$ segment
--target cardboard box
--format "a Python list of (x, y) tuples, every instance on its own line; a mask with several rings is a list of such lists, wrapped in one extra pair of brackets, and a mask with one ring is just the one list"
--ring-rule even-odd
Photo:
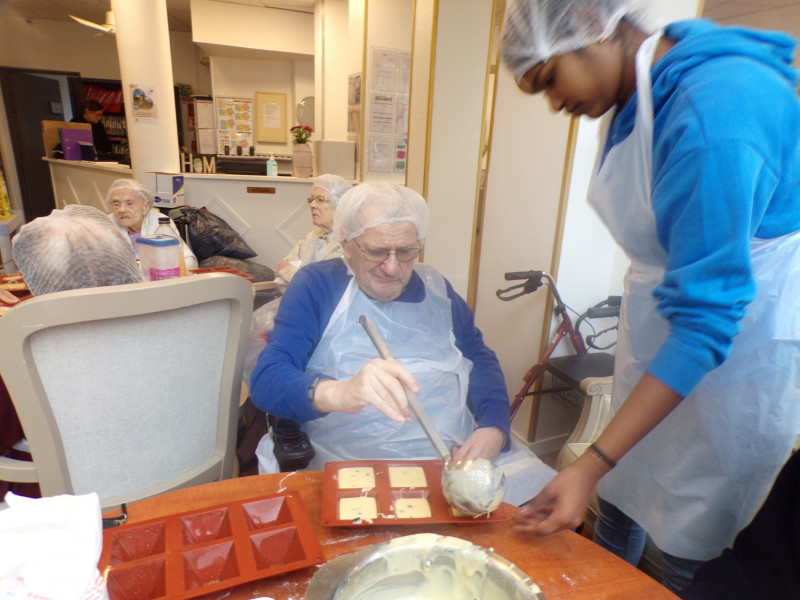
[[(143, 183), (152, 189), (155, 197), (155, 208), (171, 208), (185, 204), (185, 193), (184, 176), (167, 173), (146, 173), (147, 177), (143, 177)], [(153, 174), (155, 177), (155, 187), (151, 187), (152, 178)]]

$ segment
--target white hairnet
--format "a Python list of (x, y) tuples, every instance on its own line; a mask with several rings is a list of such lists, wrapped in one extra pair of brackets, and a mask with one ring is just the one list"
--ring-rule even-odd
[(142, 279), (131, 244), (122, 236), (110, 218), (96, 208), (79, 205), (68, 205), (62, 210), (53, 210), (50, 215), (38, 218), (20, 228), (12, 243), (14, 258), (26, 283), (33, 294), (37, 295), (65, 290), (123, 284), (138, 282)]
[(338, 175), (328, 174), (324, 174), (317, 177), (314, 182), (313, 187), (319, 187), (325, 190), (330, 196), (333, 206), (337, 207), (339, 201), (343, 194), (353, 187), (348, 181)]
[(410, 222), (416, 227), (418, 239), (424, 241), (427, 235), (429, 220), (429, 212), (427, 204), (420, 194), (407, 187), (383, 181), (373, 181), (356, 185), (343, 195), (334, 214), (333, 234), (338, 241), (348, 241), (361, 235), (365, 230), (385, 223)]
[(136, 193), (145, 201), (145, 205), (148, 210), (153, 207), (155, 200), (152, 191), (139, 181), (128, 178), (114, 180), (109, 187), (106, 198), (106, 205), (110, 207), (112, 194), (116, 189), (129, 189)]
[(501, 40), (501, 56), (517, 82), (535, 65), (550, 58), (586, 47), (612, 34), (621, 19), (633, 13), (633, 0), (514, 0), (506, 12)]

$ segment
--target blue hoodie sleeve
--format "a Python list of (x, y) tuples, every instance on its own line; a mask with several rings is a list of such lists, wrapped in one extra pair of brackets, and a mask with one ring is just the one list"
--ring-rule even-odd
[(646, 370), (686, 397), (705, 375), (723, 362), (728, 355), (747, 307), (755, 296), (755, 284), (750, 262), (750, 244), (753, 237), (773, 238), (800, 228), (800, 207), (796, 194), (800, 180), (800, 111), (786, 64), (785, 45), (770, 46), (761, 34), (750, 36), (738, 30), (724, 30), (703, 21), (682, 23), (666, 32), (679, 41), (653, 69), (655, 118), (654, 131), (652, 200), (659, 241), (668, 253), (664, 282), (654, 291), (659, 313), (669, 321), (670, 335)]

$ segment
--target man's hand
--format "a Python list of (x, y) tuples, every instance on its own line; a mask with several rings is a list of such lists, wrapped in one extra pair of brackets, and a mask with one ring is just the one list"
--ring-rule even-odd
[(501, 450), (505, 442), (505, 435), (498, 427), (486, 427), (476, 429), (467, 439), (463, 445), (453, 450), (452, 454), (454, 459), (467, 458), (483, 458), (493, 462)]
[(380, 359), (373, 359), (368, 363), (352, 378), (346, 381), (324, 380), (318, 384), (314, 400), (314, 407), (321, 412), (343, 412), (354, 413), (368, 406), (373, 406), (398, 423), (411, 421), (411, 410), (406, 397), (403, 384), (414, 393), (419, 393), (419, 386), (414, 378), (406, 368), (397, 362)]

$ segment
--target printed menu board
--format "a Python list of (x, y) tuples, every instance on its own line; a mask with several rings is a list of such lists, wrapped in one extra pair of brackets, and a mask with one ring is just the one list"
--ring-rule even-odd
[(253, 98), (222, 97), (218, 95), (215, 99), (215, 115), (217, 134), (217, 153), (221, 155), (249, 155), (249, 148), (254, 145), (253, 126)]

